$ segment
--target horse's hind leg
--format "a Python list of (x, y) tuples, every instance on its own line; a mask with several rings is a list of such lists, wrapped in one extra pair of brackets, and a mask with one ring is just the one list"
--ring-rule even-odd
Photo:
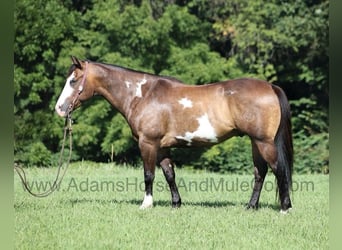
[(160, 165), (162, 169), (171, 191), (172, 201), (172, 207), (176, 208), (181, 206), (181, 199), (178, 190), (175, 180), (175, 176), (174, 165), (169, 155), (169, 150), (165, 150), (160, 153), (159, 158)]
[(254, 176), (255, 176), (253, 192), (250, 200), (248, 204), (247, 208), (250, 208), (257, 209), (259, 204), (259, 199), (265, 177), (267, 173), (267, 163), (263, 158), (261, 155), (257, 146), (253, 140), (251, 140), (252, 144), (253, 161), (254, 165)]
[(262, 157), (270, 166), (273, 172), (276, 177), (279, 191), (279, 194), (281, 206), (281, 211), (286, 211), (290, 208), (292, 207), (290, 198), (289, 193), (289, 183), (284, 172), (284, 169), (281, 168), (278, 163), (278, 152), (276, 147), (273, 141), (262, 141), (256, 140), (255, 143)]

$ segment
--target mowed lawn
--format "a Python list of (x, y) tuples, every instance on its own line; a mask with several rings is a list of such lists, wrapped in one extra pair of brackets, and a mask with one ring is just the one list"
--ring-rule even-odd
[[(69, 169), (59, 190), (46, 198), (35, 198), (24, 192), (18, 176), (14, 175), (15, 249), (328, 249), (329, 183), (329, 175), (295, 175), (292, 195), (294, 208), (288, 215), (279, 214), (279, 207), (276, 201), (274, 177), (269, 172), (260, 201), (261, 207), (258, 211), (246, 210), (245, 206), (250, 197), (252, 189), (252, 168), (250, 175), (223, 175), (201, 171), (195, 172), (184, 169), (176, 169), (177, 180), (183, 203), (181, 209), (172, 209), (170, 205), (170, 193), (161, 170), (157, 168), (154, 189), (154, 208), (145, 210), (138, 210), (144, 194), (143, 170), (109, 164), (75, 163)], [(41, 169), (27, 169), (27, 177), (31, 184), (43, 190), (54, 179), (57, 168)]]

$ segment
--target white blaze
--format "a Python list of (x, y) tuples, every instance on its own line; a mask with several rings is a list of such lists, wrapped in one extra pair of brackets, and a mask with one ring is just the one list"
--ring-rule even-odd
[(136, 92), (136, 96), (138, 97), (142, 97), (142, 85), (146, 84), (147, 80), (146, 81), (145, 76), (142, 80), (136, 83), (137, 85)]
[(196, 131), (192, 132), (186, 132), (184, 136), (176, 136), (177, 139), (181, 139), (186, 141), (189, 143), (186, 145), (190, 146), (194, 138), (201, 138), (209, 140), (211, 142), (217, 142), (217, 136), (215, 130), (211, 124), (209, 120), (208, 114), (204, 114), (204, 115), (198, 118), (197, 119), (199, 123), (199, 126)]
[(55, 109), (56, 110), (58, 114), (62, 115), (62, 113), (60, 109), (61, 106), (65, 103), (66, 99), (72, 95), (75, 89), (71, 86), (70, 82), (75, 78), (75, 74), (73, 71), (72, 74), (67, 78), (66, 83), (60, 96), (56, 104)]
[(183, 105), (184, 110), (186, 108), (192, 108), (193, 104), (192, 106), (192, 101), (187, 98), (183, 98), (178, 101), (181, 105)]

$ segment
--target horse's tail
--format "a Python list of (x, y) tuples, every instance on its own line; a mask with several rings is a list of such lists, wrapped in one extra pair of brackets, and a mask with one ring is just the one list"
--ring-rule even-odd
[(282, 89), (274, 85), (272, 85), (274, 91), (278, 97), (281, 111), (281, 118), (280, 123), (275, 139), (275, 143), (278, 153), (278, 159), (277, 170), (279, 174), (283, 180), (287, 180), (288, 184), (288, 188), (291, 189), (292, 183), (293, 159), (293, 147), (292, 134), (291, 115), (290, 106), (287, 97)]

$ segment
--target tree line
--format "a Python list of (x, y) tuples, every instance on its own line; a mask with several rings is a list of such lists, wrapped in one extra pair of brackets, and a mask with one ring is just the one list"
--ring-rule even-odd
[[(329, 171), (328, 121), (328, 73), (329, 1), (323, 0), (284, 1), (278, 0), (263, 1), (259, 0), (163, 0), (75, 0), (71, 1), (39, 0), (17, 0), (15, 7), (14, 19), (15, 25), (14, 60), (14, 145), (15, 161), (26, 166), (50, 166), (55, 165), (62, 138), (63, 121), (54, 112), (54, 106), (65, 82), (68, 69), (71, 64), (70, 56), (113, 64), (151, 73), (175, 77), (187, 83), (196, 85), (241, 77), (254, 77), (266, 80), (283, 88), (289, 98), (292, 111), (295, 157), (295, 171), (300, 173)], [(140, 165), (138, 148), (123, 117), (106, 102), (100, 98), (94, 98), (74, 113), (74, 160), (110, 161)], [(177, 165), (222, 172), (248, 173), (252, 165), (250, 143), (247, 137), (232, 139), (208, 149), (174, 150)]]

